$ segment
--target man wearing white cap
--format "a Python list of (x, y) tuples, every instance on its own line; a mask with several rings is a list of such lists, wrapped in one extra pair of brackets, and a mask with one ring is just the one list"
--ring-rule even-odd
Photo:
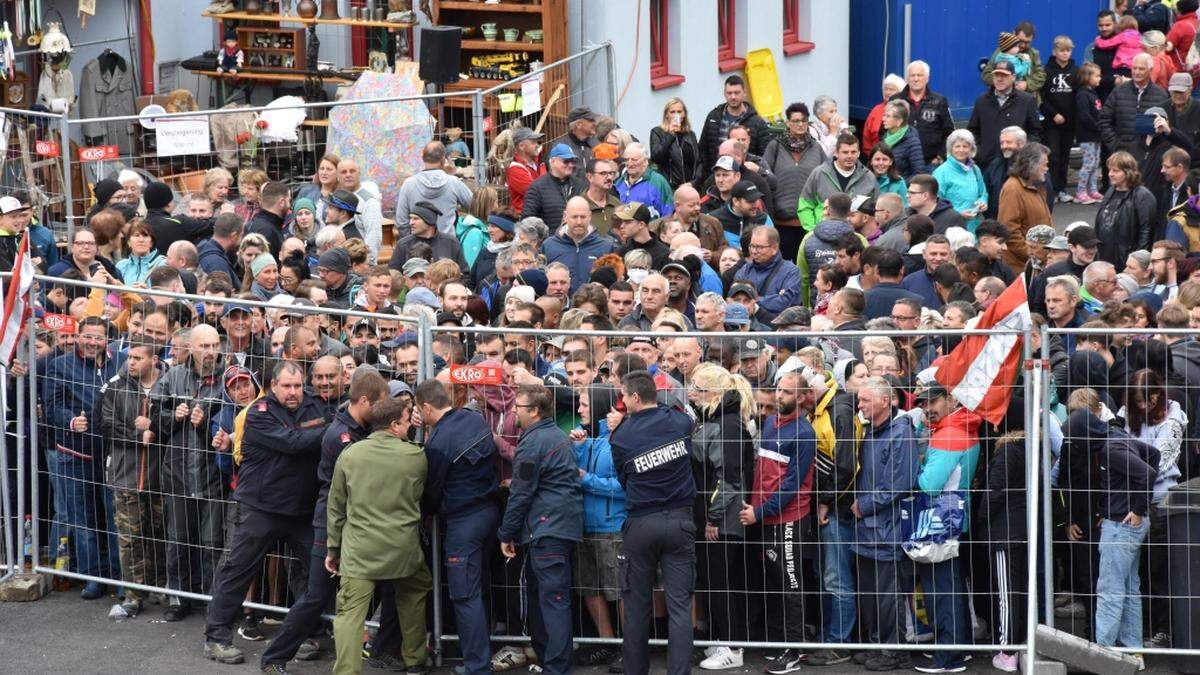
[(12, 196), (0, 197), (0, 271), (11, 271), (14, 265), (23, 232), (25, 220), (23, 216), (24, 207), (18, 199)]

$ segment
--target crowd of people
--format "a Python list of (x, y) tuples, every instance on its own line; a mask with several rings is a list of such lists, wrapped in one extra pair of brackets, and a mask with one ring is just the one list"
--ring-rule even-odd
[[(1055, 37), (1050, 61), (1041, 61), (1029, 22), (1000, 35), (970, 120), (959, 127), (924, 61), (883, 80), (883, 98), (856, 137), (831, 96), (789, 105), (781, 127), (759, 118), (738, 75), (724, 81), (723, 99), (695, 126), (683, 100), (670, 100), (646, 137), (582, 106), (569, 111), (567, 135), (550, 143), (525, 126), (503, 131), (502, 180), (475, 188), (458, 179), (439, 141), (423, 148), (423, 167), (394, 195), (394, 248), (384, 245), (385, 198), (353, 160), (326, 155), (309, 185), (288, 186), (257, 170), (209, 170), (202, 191), (182, 196), (129, 170), (95, 184), (96, 202), (62, 254), (23, 191), (0, 196), (0, 269), (12, 269), (23, 236), (41, 273), (37, 312), (73, 316), (74, 331), (38, 329), (35, 354), (22, 354), (8, 371), (15, 383), (35, 368), (40, 461), (52, 484), (52, 544), (67, 543), (87, 600), (119, 593), (112, 618), (134, 618), (157, 598), (168, 622), (205, 610), (204, 656), (226, 664), (245, 659), (234, 639), (264, 640), (263, 616), (242, 607), (244, 599), (292, 607), (262, 657), (262, 672), (285, 673), (288, 660), (321, 657), (324, 613), (334, 607), (335, 673), (360, 672), (363, 663), (416, 673), (428, 669), (429, 593), (446, 597), (443, 631), (458, 634), (463, 673), (608, 665), (611, 672), (648, 673), (650, 636), (666, 637), (669, 673), (743, 667), (746, 642), (823, 642), (825, 649), (770, 652), (766, 673), (854, 661), (873, 671), (960, 672), (969, 656), (953, 646), (995, 644), (994, 667), (1015, 673), (1031, 596), (1105, 646), (1170, 646), (1169, 522), (1157, 513), (1172, 486), (1200, 474), (1200, 341), (1161, 329), (1200, 328), (1200, 199), (1191, 167), (1200, 152), (1200, 111), (1186, 57), (1195, 36), (1197, 0), (1142, 1), (1098, 15), (1098, 35), (1076, 65), (1070, 38)], [(1052, 599), (1029, 588), (1026, 474), (1024, 375), (996, 385), (1012, 392), (1001, 420), (987, 422), (936, 381), (939, 364), (1007, 290), (1022, 282), (1029, 300), (1034, 353), (1048, 360), (1053, 509)], [(951, 552), (912, 524), (920, 508), (957, 523)], [(1099, 204), (1094, 223), (1054, 224), (1053, 208), (1061, 201)], [(908, 640), (940, 645), (925, 662), (890, 647)], [(1075, 190), (1068, 187), (1071, 148), (1083, 152)], [(533, 645), (494, 647), (492, 636), (525, 636)], [(364, 646), (363, 621), (377, 610), (381, 627)], [(621, 644), (572, 645), (578, 636), (621, 638)], [(1085, 329), (1041, 342), (1041, 327)], [(881, 650), (852, 653), (839, 645), (875, 642)], [(695, 639), (729, 643), (693, 653)], [(428, 545), (436, 521), (441, 558)], [(431, 588), (436, 565), (446, 587)]]

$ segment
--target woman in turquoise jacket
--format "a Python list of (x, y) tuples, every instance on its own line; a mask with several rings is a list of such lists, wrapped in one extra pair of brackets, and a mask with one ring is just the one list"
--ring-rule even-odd
[(977, 148), (975, 140), (971, 132), (965, 129), (959, 129), (949, 135), (946, 142), (947, 152), (947, 159), (933, 171), (932, 175), (937, 179), (939, 187), (939, 197), (948, 200), (954, 209), (960, 213), (966, 221), (966, 228), (973, 234), (982, 218), (981, 214), (986, 209), (988, 202), (988, 193), (981, 170), (974, 160)]
[(127, 285), (133, 285), (144, 282), (152, 270), (167, 263), (165, 257), (156, 250), (154, 236), (150, 226), (143, 221), (139, 220), (132, 225), (128, 237), (128, 244), (130, 251), (130, 255), (116, 263), (117, 269)]
[(620, 484), (612, 458), (606, 412), (616, 405), (616, 390), (608, 385), (591, 385), (579, 395), (579, 412), (581, 427), (570, 433), (580, 473), (584, 497), (584, 535), (598, 533), (620, 533), (625, 519), (625, 494)]

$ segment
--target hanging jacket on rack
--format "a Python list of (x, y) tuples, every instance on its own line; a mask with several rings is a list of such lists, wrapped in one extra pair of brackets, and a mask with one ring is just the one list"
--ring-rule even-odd
[[(82, 68), (79, 96), (79, 114), (84, 119), (136, 115), (134, 85), (132, 71), (126, 59), (107, 49), (103, 54), (87, 64)], [(133, 121), (127, 120), (115, 122), (85, 124), (83, 130), (85, 138), (102, 138), (104, 144), (117, 145), (122, 156), (132, 154)]]

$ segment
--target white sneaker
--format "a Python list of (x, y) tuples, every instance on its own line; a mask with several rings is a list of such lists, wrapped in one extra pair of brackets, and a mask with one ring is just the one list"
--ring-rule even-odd
[(718, 653), (723, 649), (727, 649), (728, 648), (717, 646), (710, 646), (703, 649), (704, 656), (707, 658), (712, 656)]
[(1003, 672), (1017, 672), (1018, 668), (1018, 656), (1015, 654), (1007, 654), (1002, 652), (995, 655), (992, 660), (993, 667)]
[(703, 670), (724, 670), (734, 668), (739, 668), (743, 666), (743, 649), (738, 649), (734, 650), (727, 647), (716, 647), (716, 652), (701, 662), (698, 666)]

